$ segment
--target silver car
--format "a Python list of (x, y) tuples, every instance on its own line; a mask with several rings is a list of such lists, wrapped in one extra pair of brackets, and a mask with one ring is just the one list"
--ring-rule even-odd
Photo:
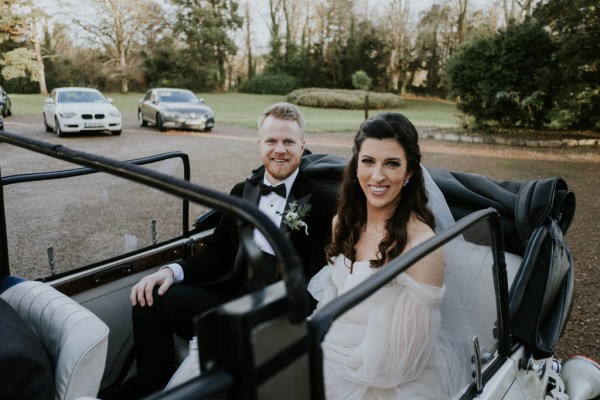
[(11, 108), (12, 108), (11, 100), (10, 98), (2, 86), (0, 86), (0, 104), (1, 116), (4, 117), (11, 116), (12, 114)]
[(206, 132), (211, 131), (215, 124), (214, 113), (212, 109), (205, 104), (203, 99), (199, 98), (191, 91), (186, 89), (164, 88), (154, 88), (147, 91), (143, 98), (139, 101), (138, 112), (138, 119), (140, 126), (145, 127), (150, 123), (157, 127), (160, 131), (165, 131), (170, 128), (175, 129), (187, 129), (202, 130)]

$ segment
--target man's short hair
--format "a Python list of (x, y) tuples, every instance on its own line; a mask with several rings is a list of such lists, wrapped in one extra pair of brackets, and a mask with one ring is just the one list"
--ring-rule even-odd
[(294, 121), (298, 124), (301, 130), (301, 135), (304, 136), (304, 128), (305, 130), (304, 118), (301, 113), (299, 109), (294, 105), (290, 103), (284, 102), (280, 102), (272, 105), (265, 109), (258, 119), (258, 128), (260, 132), (262, 126), (264, 122), (267, 117), (271, 116), (277, 119), (287, 120)]

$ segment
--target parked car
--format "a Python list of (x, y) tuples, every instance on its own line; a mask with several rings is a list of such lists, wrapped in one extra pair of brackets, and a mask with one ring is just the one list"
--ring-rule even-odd
[(202, 130), (206, 132), (211, 131), (215, 124), (214, 113), (212, 109), (206, 105), (203, 99), (198, 97), (191, 91), (186, 89), (164, 88), (154, 88), (147, 91), (143, 98), (139, 101), (138, 112), (138, 119), (140, 126), (145, 127), (150, 123), (156, 126), (159, 130), (164, 131), (170, 128), (177, 129), (187, 129)]
[(55, 132), (60, 137), (67, 133), (108, 131), (114, 135), (120, 135), (122, 131), (122, 117), (120, 111), (112, 103), (112, 98), (106, 98), (99, 90), (82, 87), (64, 87), (54, 89), (44, 103), (43, 112), (44, 125), (47, 132)]
[(12, 105), (10, 97), (8, 95), (2, 86), (0, 86), (0, 103), (1, 115), (4, 117), (11, 116), (12, 114), (12, 110), (11, 112)]
[[(253, 276), (254, 291), (194, 320), (202, 373), (187, 374), (185, 383), (152, 395), (154, 399), (325, 399), (321, 343), (334, 320), (389, 283), (415, 263), (443, 246), (457, 252), (446, 267), (446, 297), (454, 300), (441, 306), (442, 325), (458, 343), (461, 379), (452, 400), (584, 400), (600, 396), (600, 365), (580, 355), (561, 361), (553, 358), (557, 343), (568, 320), (573, 298), (574, 262), (564, 236), (574, 216), (575, 196), (560, 177), (528, 181), (493, 181), (481, 175), (457, 173), (441, 169), (428, 169), (457, 221), (427, 241), (396, 258), (364, 282), (322, 307), (307, 320), (308, 304), (305, 282), (297, 254), (282, 232), (254, 205), (189, 181), (189, 156), (174, 152), (127, 161), (120, 161), (9, 133), (0, 133), (0, 143), (72, 163), (76, 168), (0, 177), (0, 291), (0, 295), (32, 329), (33, 335), (48, 353), (56, 381), (56, 398), (108, 397), (135, 369), (129, 293), (140, 278), (164, 265), (195, 253), (211, 238), (220, 213), (237, 220), (242, 233), (257, 229), (267, 237), (275, 253), (282, 280), (269, 286), (260, 281), (258, 249), (250, 234), (239, 235), (249, 257), (248, 276)], [(327, 185), (336, 185), (347, 160), (331, 155), (308, 154), (302, 158), (304, 174)], [(196, 218), (190, 218), (191, 208), (199, 203), (212, 209)], [(191, 355), (189, 343), (177, 338), (177, 347)], [(13, 350), (22, 337), (17, 335), (5, 339)], [(49, 272), (41, 276), (32, 266), (50, 266)], [(0, 380), (7, 388), (17, 383)], [(182, 383), (181, 374), (170, 382)], [(449, 308), (455, 300), (459, 305), (456, 309)], [(2, 333), (11, 326), (3, 323)], [(22, 202), (25, 191), (29, 202)]]

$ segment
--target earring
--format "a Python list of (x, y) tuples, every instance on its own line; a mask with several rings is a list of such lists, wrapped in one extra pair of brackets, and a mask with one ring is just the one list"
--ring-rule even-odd
[(409, 179), (405, 179), (403, 183), (403, 186), (405, 186), (409, 183)]

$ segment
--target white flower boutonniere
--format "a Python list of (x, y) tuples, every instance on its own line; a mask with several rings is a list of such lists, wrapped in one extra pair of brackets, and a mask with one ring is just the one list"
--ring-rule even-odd
[(305, 234), (308, 235), (308, 226), (304, 220), (308, 216), (312, 206), (309, 204), (299, 206), (297, 202), (289, 202), (287, 210), (282, 213), (278, 213), (282, 216), (284, 224), (288, 226), (292, 230), (298, 230), (304, 227)]

